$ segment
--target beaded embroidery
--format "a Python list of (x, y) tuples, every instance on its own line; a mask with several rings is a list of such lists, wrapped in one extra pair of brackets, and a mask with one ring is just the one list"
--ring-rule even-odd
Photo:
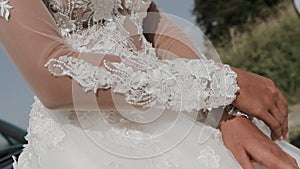
[(9, 2), (9, 0), (0, 0), (0, 16), (4, 17), (5, 20), (8, 21), (10, 15), (10, 11), (9, 10), (13, 8), (13, 7), (8, 4)]

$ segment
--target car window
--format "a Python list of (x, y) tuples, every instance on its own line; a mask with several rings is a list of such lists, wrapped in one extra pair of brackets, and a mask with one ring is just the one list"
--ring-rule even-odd
[(9, 144), (7, 140), (6, 140), (2, 134), (0, 134), (0, 151), (7, 149), (10, 145)]

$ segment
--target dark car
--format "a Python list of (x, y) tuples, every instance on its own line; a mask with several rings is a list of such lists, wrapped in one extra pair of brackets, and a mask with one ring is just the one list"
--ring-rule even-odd
[(25, 143), (26, 145), (26, 141), (24, 138), (25, 134), (26, 136), (26, 131), (0, 119), (0, 169), (12, 169), (12, 165), (13, 161), (12, 156), (18, 157), (21, 152), (22, 152), (23, 146)]

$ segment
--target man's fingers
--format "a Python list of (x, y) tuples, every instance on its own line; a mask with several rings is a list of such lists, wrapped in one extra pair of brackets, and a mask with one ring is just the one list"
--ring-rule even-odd
[(265, 117), (266, 118), (262, 119), (270, 128), (272, 132), (272, 134), (276, 139), (280, 139), (281, 135), (282, 137), (281, 129), (282, 131), (282, 127), (281, 125), (275, 117), (269, 112), (267, 112), (266, 114), (265, 112)]
[(288, 119), (283, 126), (282, 129), (282, 134), (284, 138), (284, 139), (288, 139), (289, 138), (289, 134), (288, 129), (289, 131), (288, 126)]
[(276, 101), (276, 106), (277, 106), (280, 112), (283, 116), (285, 118), (285, 122), (282, 127), (282, 134), (285, 139), (289, 138), (288, 137), (288, 105), (286, 100), (280, 91), (278, 91), (279, 93), (278, 97), (280, 98)]
[(287, 101), (281, 92), (278, 90), (278, 99), (276, 99), (276, 105), (284, 117), (287, 118), (288, 116), (288, 105)]
[[(276, 128), (276, 130), (281, 130), (280, 131), (280, 135), (279, 138), (277, 134), (278, 133), (279, 135), (279, 131), (276, 131), (278, 132), (274, 134), (275, 135), (277, 139), (282, 140), (283, 140), (285, 135), (282, 133), (283, 129), (284, 126), (287, 120), (282, 114), (278, 108), (276, 108), (278, 107), (274, 105), (271, 109), (270, 111), (273, 116), (278, 122), (280, 126), (279, 129)], [(284, 132), (286, 130), (285, 128)]]
[(278, 121), (281, 126), (283, 126), (286, 120), (287, 120), (286, 117), (283, 116), (283, 115), (277, 107), (277, 106), (274, 105), (270, 110), (270, 111), (274, 118)]
[(263, 151), (259, 154), (258, 155), (256, 151), (255, 153), (253, 148), (249, 148), (249, 152), (254, 153), (254, 159), (260, 164), (268, 168), (277, 169), (299, 169), (296, 164), (294, 159), (286, 153), (277, 145), (273, 142), (269, 142)]

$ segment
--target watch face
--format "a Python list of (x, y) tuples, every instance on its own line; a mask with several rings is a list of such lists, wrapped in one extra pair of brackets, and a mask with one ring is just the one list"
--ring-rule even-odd
[(300, 15), (300, 0), (294, 0), (294, 4), (298, 14)]

